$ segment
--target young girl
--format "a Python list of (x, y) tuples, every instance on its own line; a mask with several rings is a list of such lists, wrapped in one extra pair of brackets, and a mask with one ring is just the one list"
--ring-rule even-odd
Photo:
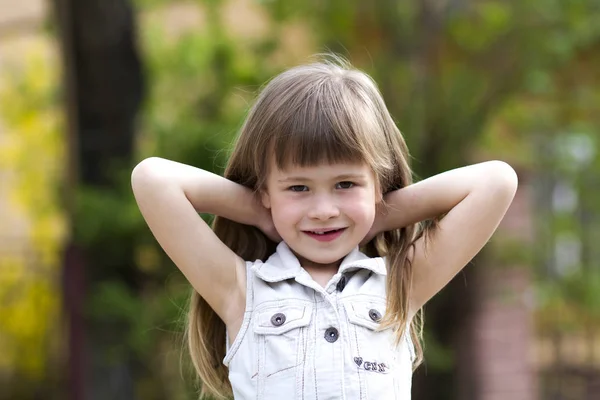
[[(517, 177), (511, 166), (496, 160), (452, 170), (413, 184), (406, 145), (373, 81), (367, 75), (336, 59), (290, 69), (278, 76), (263, 89), (245, 121), (223, 177), (193, 167), (158, 158), (145, 159), (132, 172), (132, 186), (142, 214), (159, 243), (193, 286), (188, 328), (189, 350), (205, 394), (243, 399), (410, 399), (412, 369), (422, 360), (418, 311), (469, 262), (490, 238), (510, 204), (517, 188)], [(198, 212), (216, 214), (212, 231), (200, 217)], [(432, 229), (422, 229), (421, 220), (441, 219)]]

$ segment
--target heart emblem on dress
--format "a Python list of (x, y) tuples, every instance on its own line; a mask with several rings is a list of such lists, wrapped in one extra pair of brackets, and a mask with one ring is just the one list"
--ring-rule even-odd
[(354, 361), (357, 365), (358, 366), (360, 367), (362, 365), (363, 361), (362, 357), (354, 357)]

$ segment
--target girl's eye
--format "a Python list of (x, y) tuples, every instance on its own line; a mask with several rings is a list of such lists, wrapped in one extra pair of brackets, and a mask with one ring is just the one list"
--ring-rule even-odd
[(355, 183), (347, 181), (342, 181), (344, 182), (339, 182), (336, 186), (336, 188), (343, 189), (349, 189), (353, 187)]
[(300, 192), (307, 191), (308, 189), (308, 187), (304, 185), (294, 185), (290, 187), (289, 186), (289, 190), (293, 192)]

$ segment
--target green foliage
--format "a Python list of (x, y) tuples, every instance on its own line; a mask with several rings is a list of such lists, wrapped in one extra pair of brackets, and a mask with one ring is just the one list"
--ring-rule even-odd
[(0, 168), (7, 178), (2, 184), (8, 190), (1, 193), (8, 209), (5, 215), (14, 214), (27, 222), (29, 228), (20, 234), (4, 220), (0, 226), (3, 245), (0, 251), (0, 340), (0, 377), (11, 376), (18, 378), (2, 384), (1, 398), (32, 397), (37, 388), (58, 377), (52, 365), (58, 362), (57, 346), (58, 342), (60, 299), (57, 277), (59, 273), (61, 248), (67, 230), (64, 215), (60, 208), (58, 187), (62, 179), (64, 152), (64, 139), (61, 132), (62, 122), (56, 102), (56, 89), (59, 78), (53, 51), (47, 52), (48, 43), (43, 39), (22, 48), (23, 59), (9, 58), (0, 77), (0, 119), (3, 123), (3, 143), (0, 147)]
[(423, 339), (424, 343), (424, 350), (426, 353), (426, 364), (428, 369), (430, 368), (434, 370), (451, 372), (455, 365), (456, 359), (455, 352), (450, 348), (442, 344), (436, 336), (432, 334), (430, 330), (425, 330)]
[(131, 3), (133, 3), (135, 7), (141, 10), (146, 11), (178, 3), (183, 3), (187, 0), (135, 0)]
[(600, 327), (600, 271), (594, 270), (592, 271), (579, 271), (563, 278), (559, 281), (549, 281), (541, 283), (538, 287), (539, 310), (538, 321), (538, 328), (544, 332), (573, 333), (586, 333), (591, 329), (596, 332)]
[[(210, 29), (206, 32), (187, 34), (170, 44), (160, 27), (147, 27), (145, 42), (146, 60), (151, 87), (143, 123), (142, 152), (172, 158), (176, 156), (183, 162), (209, 169), (222, 166), (226, 157), (222, 150), (228, 146), (243, 121), (243, 116), (260, 85), (275, 72), (265, 61), (273, 49), (263, 47), (261, 42), (243, 46), (217, 28)], [(221, 32), (216, 36), (210, 35), (211, 31)]]
[(501, 268), (518, 266), (519, 267), (526, 267), (532, 265), (535, 259), (534, 252), (530, 244), (521, 238), (509, 237), (498, 232), (487, 246), (490, 259), (494, 265), (485, 266), (486, 268), (493, 267)]

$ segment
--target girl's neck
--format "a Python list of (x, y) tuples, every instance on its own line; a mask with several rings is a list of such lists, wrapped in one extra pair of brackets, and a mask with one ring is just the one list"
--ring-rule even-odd
[(323, 287), (324, 287), (338, 271), (342, 260), (338, 260), (337, 262), (329, 264), (320, 264), (304, 258), (300, 256), (296, 255), (302, 267), (307, 271), (314, 281), (318, 283)]

